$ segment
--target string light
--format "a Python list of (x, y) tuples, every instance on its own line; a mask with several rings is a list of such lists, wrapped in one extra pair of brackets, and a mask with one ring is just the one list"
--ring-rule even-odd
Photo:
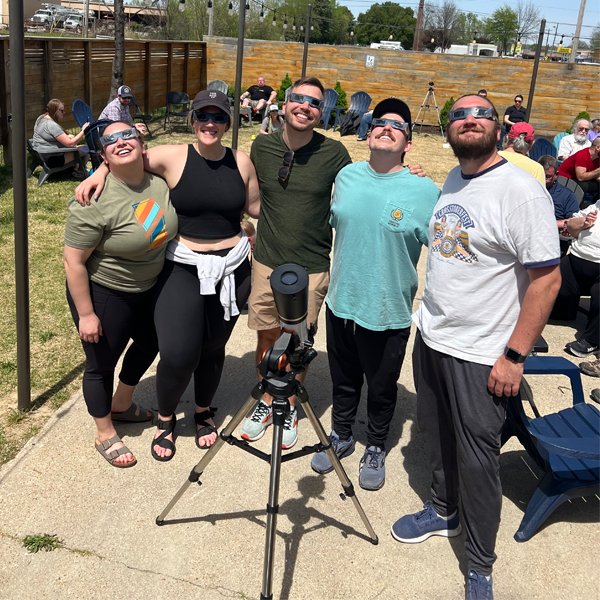
[(294, 16), (293, 24), (292, 27), (293, 31), (296, 31), (296, 20)]
[(231, 1), (230, 0), (228, 7), (228, 12), (229, 16), (233, 16), (233, 5)]
[(261, 11), (259, 16), (259, 20), (261, 23), (264, 22), (264, 4), (261, 4)]
[(288, 14), (284, 13), (284, 18), (283, 29), (287, 29), (288, 25), (287, 20), (287, 15)]
[(213, 13), (213, 4), (212, 0), (208, 0), (207, 7), (207, 12), (209, 15)]
[(185, 11), (185, 0), (180, 0), (178, 7), (179, 11), (181, 12)]
[(274, 9), (273, 14), (273, 18), (272, 25), (275, 26), (277, 25), (276, 18), (276, 12)]

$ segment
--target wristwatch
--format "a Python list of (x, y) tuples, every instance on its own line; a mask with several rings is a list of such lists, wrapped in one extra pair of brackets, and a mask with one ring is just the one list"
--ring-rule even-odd
[(527, 356), (521, 354), (516, 350), (510, 347), (506, 346), (504, 350), (504, 354), (507, 359), (514, 363), (519, 364), (524, 363), (527, 357)]

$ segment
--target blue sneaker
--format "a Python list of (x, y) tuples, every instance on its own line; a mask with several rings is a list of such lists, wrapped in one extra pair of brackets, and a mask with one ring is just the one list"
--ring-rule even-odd
[(361, 488), (368, 490), (375, 491), (381, 489), (385, 482), (385, 459), (386, 453), (381, 447), (371, 446), (366, 449), (360, 462), (359, 473), (359, 484)]
[[(355, 449), (355, 441), (352, 436), (347, 441), (341, 441), (334, 429), (332, 431), (329, 437), (332, 447), (337, 456), (340, 460), (345, 457), (353, 453)], [(319, 452), (314, 455), (311, 462), (311, 468), (316, 472), (320, 474), (326, 474), (333, 471), (333, 466), (326, 453), (324, 452)]]
[(437, 515), (430, 501), (424, 503), (424, 510), (413, 514), (406, 515), (402, 517), (391, 526), (391, 534), (396, 540), (406, 543), (418, 543), (424, 541), (430, 537), (436, 535), (446, 537), (454, 537), (460, 535), (462, 528), (459, 518), (459, 513), (457, 508), (454, 516), (448, 520), (443, 519)]
[(488, 577), (480, 575), (474, 570), (470, 569), (468, 572), (468, 577), (466, 587), (466, 600), (493, 600), (493, 582), (491, 574), (488, 579)]

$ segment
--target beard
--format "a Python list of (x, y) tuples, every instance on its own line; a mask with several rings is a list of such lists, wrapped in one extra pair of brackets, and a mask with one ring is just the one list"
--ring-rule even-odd
[(587, 134), (585, 133), (575, 133), (574, 136), (575, 141), (581, 144), (582, 143), (584, 143), (587, 138)]
[(490, 131), (485, 130), (483, 135), (479, 139), (465, 138), (460, 136), (458, 130), (454, 129), (448, 129), (447, 134), (447, 138), (457, 159), (472, 160), (481, 158), (489, 155), (493, 153), (496, 147), (497, 139), (497, 127)]

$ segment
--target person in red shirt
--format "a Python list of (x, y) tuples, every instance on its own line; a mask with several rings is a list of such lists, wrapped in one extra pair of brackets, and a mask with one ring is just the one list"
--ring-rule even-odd
[(600, 136), (592, 140), (592, 145), (588, 148), (581, 150), (568, 158), (561, 164), (558, 171), (558, 175), (576, 180), (585, 193), (591, 195), (594, 202), (599, 199), (600, 161)]

